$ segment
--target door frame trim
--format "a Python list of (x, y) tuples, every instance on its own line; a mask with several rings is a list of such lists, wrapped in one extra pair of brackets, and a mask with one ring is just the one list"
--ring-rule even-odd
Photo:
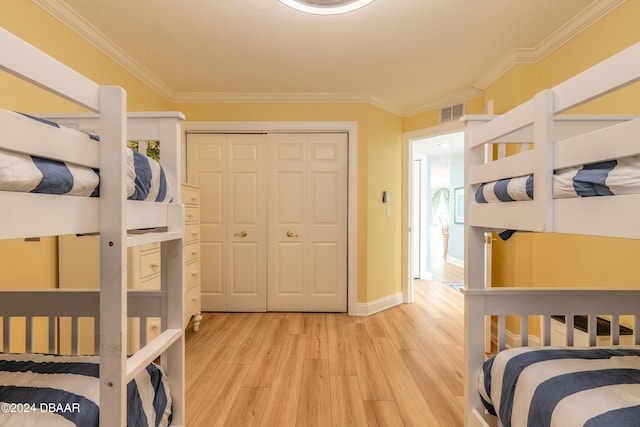
[(318, 122), (314, 121), (300, 122), (279, 121), (259, 122), (229, 121), (183, 121), (182, 126), (182, 182), (186, 182), (187, 171), (186, 158), (186, 134), (196, 132), (238, 133), (245, 132), (265, 133), (276, 132), (346, 132), (348, 136), (348, 151), (347, 206), (347, 314), (352, 315), (357, 315), (358, 265), (358, 238), (357, 234), (358, 226), (357, 197), (357, 144), (358, 140), (357, 129), (357, 121), (344, 121)]

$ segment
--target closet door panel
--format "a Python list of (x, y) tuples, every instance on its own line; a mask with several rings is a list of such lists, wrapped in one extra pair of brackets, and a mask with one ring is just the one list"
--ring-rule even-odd
[(200, 225), (201, 237), (201, 287), (202, 311), (226, 311), (226, 261), (227, 257), (225, 248), (227, 233), (227, 215), (226, 211), (227, 183), (227, 144), (225, 135), (209, 134), (189, 134), (187, 138), (187, 181), (200, 187), (201, 197)]
[[(268, 311), (346, 311), (346, 268), (347, 264), (346, 237), (347, 138), (345, 134), (278, 134), (269, 136), (269, 252)], [(296, 247), (295, 257), (291, 252)]]
[(307, 224), (309, 247), (308, 261), (309, 265), (309, 284), (307, 292), (307, 310), (312, 311), (346, 311), (347, 263), (347, 247), (346, 243), (347, 227), (346, 223), (347, 215), (347, 175), (346, 171), (347, 157), (347, 143), (345, 134), (314, 134), (308, 136), (310, 158), (308, 164), (309, 175), (308, 206), (309, 211)]
[(228, 186), (227, 207), (229, 216), (227, 241), (229, 257), (227, 267), (228, 273), (227, 311), (248, 311), (255, 312), (266, 311), (266, 226), (266, 197), (267, 185), (265, 173), (266, 161), (265, 135), (256, 134), (228, 135)]

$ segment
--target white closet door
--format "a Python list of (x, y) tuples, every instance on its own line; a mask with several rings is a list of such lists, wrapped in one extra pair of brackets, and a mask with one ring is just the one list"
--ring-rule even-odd
[(345, 312), (347, 307), (347, 134), (341, 133), (309, 134), (268, 134), (269, 155), (268, 248), (268, 274), (267, 307), (269, 311), (318, 311)]
[(228, 138), (228, 195), (227, 200), (228, 222), (227, 230), (228, 254), (227, 266), (228, 270), (227, 311), (238, 311), (261, 312), (266, 310), (267, 255), (266, 251), (267, 235), (266, 210), (267, 184), (265, 167), (266, 153), (266, 135), (246, 134), (230, 134)]
[(266, 311), (266, 216), (265, 135), (253, 134), (187, 134), (187, 182), (200, 186), (201, 196), (202, 311)]

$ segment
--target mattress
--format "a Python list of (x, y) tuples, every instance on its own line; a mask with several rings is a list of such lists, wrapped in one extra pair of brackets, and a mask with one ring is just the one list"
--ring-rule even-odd
[[(20, 427), (25, 426), (46, 426), (50, 427), (65, 426), (91, 427), (99, 425), (99, 356), (60, 356), (29, 354), (28, 355), (0, 354), (0, 426)], [(160, 366), (151, 363), (127, 385), (127, 426), (169, 426), (171, 418), (171, 400), (166, 375)]]
[[(0, 150), (0, 191), (13, 191), (78, 196), (99, 197), (100, 171), (95, 169), (5, 150)], [(127, 147), (126, 152), (126, 183), (127, 199), (160, 202), (168, 202), (172, 200), (173, 195), (163, 170), (157, 161)], [(64, 127), (52, 122), (0, 109), (3, 118), (9, 117), (13, 120), (24, 120), (44, 123), (57, 132), (61, 132), (81, 134), (86, 138), (88, 143), (99, 140), (98, 136), (86, 134)], [(2, 123), (7, 123), (6, 118)]]
[[(582, 166), (555, 170), (553, 180), (553, 198), (586, 197), (629, 194), (640, 194), (640, 156), (632, 156), (603, 162), (592, 163)], [(521, 201), (533, 200), (533, 175), (504, 179), (487, 183), (480, 185), (475, 194), (475, 202), (480, 203)]]
[(518, 427), (522, 426), (537, 427), (553, 426), (564, 427), (582, 426), (595, 427), (630, 427), (640, 425), (640, 347), (594, 348), (562, 348), (550, 347), (540, 348), (525, 347), (506, 350), (497, 354), (485, 362), (479, 382), (479, 393), (488, 412), (498, 416), (503, 427)]

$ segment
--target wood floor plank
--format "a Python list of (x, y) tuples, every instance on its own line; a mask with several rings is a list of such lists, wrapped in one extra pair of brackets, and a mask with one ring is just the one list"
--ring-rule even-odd
[(263, 387), (241, 387), (230, 411), (224, 423), (225, 427), (235, 427), (240, 426), (247, 427), (260, 426), (261, 420), (269, 393), (269, 388)]
[(265, 409), (261, 425), (266, 427), (271, 426), (295, 426), (297, 417), (304, 358), (307, 344), (306, 339), (306, 335), (290, 335), (286, 337), (280, 360)]
[[(187, 363), (185, 367), (185, 383), (191, 385), (186, 390), (185, 394), (187, 415), (194, 414), (200, 411), (200, 408), (208, 401), (207, 398), (210, 385), (216, 382), (223, 372), (223, 369), (212, 369), (212, 367), (226, 366), (227, 362), (233, 353), (233, 348), (212, 346), (208, 353), (198, 353), (201, 357), (197, 359), (187, 358)], [(187, 352), (187, 356), (195, 354)]]
[(229, 362), (230, 363), (251, 364), (255, 359), (256, 355), (264, 340), (267, 331), (268, 319), (269, 317), (267, 313), (258, 313), (253, 317), (256, 319), (256, 323), (252, 329), (244, 329), (245, 335), (233, 355)]
[(229, 320), (226, 324), (223, 329), (225, 333), (218, 342), (218, 346), (239, 347), (248, 334), (250, 334), (257, 325), (261, 317), (262, 313), (239, 313), (235, 316), (229, 317)]
[(308, 337), (308, 343), (306, 355), (306, 358), (311, 359), (328, 359), (328, 338), (326, 318), (327, 314), (312, 313), (308, 313), (305, 333)]
[(332, 314), (326, 316), (327, 328), (328, 354), (329, 361), (330, 375), (335, 376), (353, 376), (357, 375), (356, 371), (347, 327), (348, 328), (352, 323), (346, 315), (342, 314)]
[(384, 313), (380, 312), (367, 317), (363, 317), (362, 321), (364, 324), (369, 337), (384, 337), (388, 336), (388, 332), (385, 326), (384, 319)]
[(364, 401), (360, 392), (359, 382), (357, 377), (353, 376), (330, 376), (331, 392), (331, 404), (332, 426), (336, 427), (349, 426), (367, 426), (367, 416), (365, 410)]
[(423, 352), (412, 350), (400, 351), (401, 357), (411, 373), (425, 401), (429, 403), (440, 426), (459, 426), (463, 425), (462, 409), (455, 395), (452, 395), (446, 384), (448, 380), (443, 380), (438, 365), (434, 364), (424, 357)]
[(382, 313), (381, 313), (385, 322), (385, 327), (388, 331), (388, 335), (392, 340), (396, 349), (399, 350), (416, 350), (418, 349), (417, 345), (408, 331), (405, 324), (403, 322), (404, 317), (400, 310), (388, 310)]
[(305, 359), (303, 366), (301, 385), (296, 426), (301, 427), (321, 427), (331, 425), (331, 397), (330, 386), (329, 365), (327, 359)]
[(405, 425), (395, 402), (391, 401), (364, 401), (364, 406), (366, 414), (368, 427), (404, 427)]
[(248, 365), (236, 364), (227, 364), (225, 368), (216, 381), (210, 384), (209, 388), (204, 395), (207, 404), (201, 404), (192, 421), (188, 425), (224, 426), (227, 417), (232, 407), (241, 388), (242, 381), (248, 369)]
[(439, 426), (432, 409), (422, 396), (418, 387), (411, 373), (396, 350), (390, 338), (384, 337), (377, 337), (373, 339), (374, 346), (384, 368), (384, 373), (391, 387), (396, 404), (405, 425), (412, 426)]
[(350, 331), (352, 353), (361, 390), (362, 396), (364, 400), (393, 400), (394, 397), (386, 377), (380, 373), (384, 371), (384, 367), (378, 358), (375, 349), (372, 338), (368, 336), (366, 328), (363, 324), (354, 324)]
[(278, 367), (283, 346), (289, 330), (289, 321), (281, 318), (272, 318), (267, 323), (267, 327), (264, 338), (261, 345), (256, 354), (253, 362), (246, 377), (243, 385), (251, 387), (267, 387), (271, 386)]

